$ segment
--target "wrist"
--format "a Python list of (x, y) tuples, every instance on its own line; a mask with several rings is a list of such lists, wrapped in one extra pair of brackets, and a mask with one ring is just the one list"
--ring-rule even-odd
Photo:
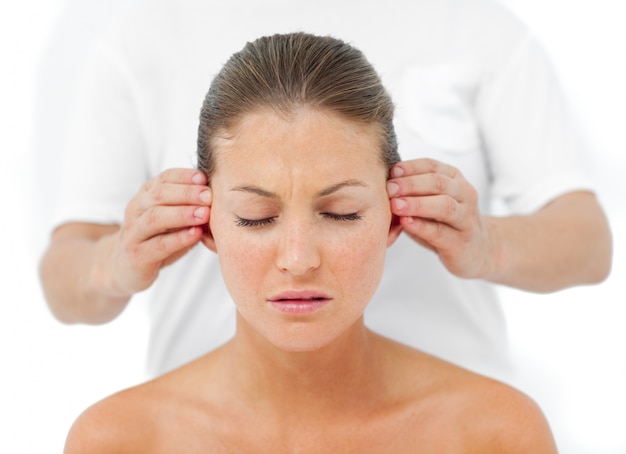
[(483, 223), (486, 234), (486, 245), (484, 257), (480, 274), (480, 278), (491, 282), (502, 283), (506, 281), (507, 270), (511, 261), (511, 250), (506, 245), (501, 223), (503, 219), (491, 216), (483, 216)]
[(113, 303), (127, 302), (132, 296), (134, 292), (124, 289), (116, 279), (116, 275), (118, 271), (118, 267), (113, 264), (115, 242), (119, 233), (117, 232), (101, 237), (95, 244), (92, 265), (85, 288), (86, 292), (91, 294), (94, 299), (105, 301), (109, 301)]

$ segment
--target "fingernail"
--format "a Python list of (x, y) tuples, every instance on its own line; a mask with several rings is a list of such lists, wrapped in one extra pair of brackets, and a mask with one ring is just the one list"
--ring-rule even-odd
[(207, 210), (207, 208), (205, 207), (199, 207), (194, 210), (194, 216), (199, 219), (203, 219), (205, 217)]
[(192, 178), (192, 182), (195, 184), (204, 184), (205, 182), (205, 178), (204, 174), (199, 172), (199, 173), (194, 174), (194, 175)]
[(404, 170), (400, 167), (394, 167), (393, 169), (392, 167), (391, 173), (392, 177), (400, 177), (404, 175)]
[(391, 196), (395, 195), (399, 190), (399, 186), (397, 183), (391, 182), (389, 182), (388, 181), (387, 186), (388, 195)]
[(394, 199), (394, 202), (396, 209), (400, 210), (404, 209), (407, 205), (407, 202), (403, 199)]
[(205, 190), (200, 193), (200, 201), (201, 199), (202, 203), (209, 204), (211, 203), (212, 195), (211, 191), (209, 190)]

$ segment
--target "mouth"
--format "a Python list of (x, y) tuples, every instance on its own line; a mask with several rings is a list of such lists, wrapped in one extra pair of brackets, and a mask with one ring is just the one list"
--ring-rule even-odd
[(328, 296), (320, 292), (312, 291), (288, 291), (271, 297), (268, 301), (273, 307), (283, 313), (297, 315), (304, 315), (316, 312), (328, 304), (333, 299)]

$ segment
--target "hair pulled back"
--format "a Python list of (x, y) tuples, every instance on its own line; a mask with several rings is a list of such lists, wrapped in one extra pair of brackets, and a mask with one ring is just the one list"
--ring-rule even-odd
[(197, 144), (198, 166), (210, 178), (214, 170), (215, 162), (211, 138), (222, 132), (229, 132), (245, 114), (256, 112), (263, 109), (272, 109), (278, 114), (288, 116), (303, 107), (315, 108), (337, 114), (349, 120), (379, 126), (381, 139), (381, 158), (388, 168), (400, 160), (397, 150), (397, 143), (393, 122), (394, 106), (377, 73), (359, 50), (338, 39), (302, 33), (268, 35), (246, 44), (242, 50), (232, 55), (214, 79), (206, 96), (201, 110)]

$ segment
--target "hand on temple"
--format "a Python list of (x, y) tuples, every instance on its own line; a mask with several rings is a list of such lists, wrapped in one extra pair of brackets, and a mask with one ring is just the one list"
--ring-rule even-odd
[(198, 242), (202, 233), (202, 226), (208, 223), (210, 211), (211, 192), (207, 185), (206, 176), (198, 170), (186, 169), (169, 169), (144, 184), (139, 192), (129, 203), (125, 211), (125, 219), (116, 235), (116, 240), (113, 244), (109, 261), (110, 268), (106, 274), (111, 278), (111, 287), (123, 293), (132, 294), (147, 288), (154, 282), (161, 268), (174, 262), (181, 257)]
[(574, 285), (600, 282), (608, 276), (611, 266), (612, 239), (607, 219), (594, 194), (587, 191), (572, 191), (557, 197), (533, 213), (498, 217), (482, 215), (479, 210), (477, 192), (456, 168), (431, 159), (418, 159), (399, 163), (392, 169), (388, 187), (392, 212), (399, 217), (403, 229), (414, 240), (437, 253), (443, 264), (454, 275), (465, 278), (478, 278), (524, 290), (539, 292), (552, 292)]
[(459, 277), (471, 278), (482, 277), (489, 274), (489, 269), (492, 265), (492, 248), (489, 233), (479, 211), (477, 194), (474, 188), (456, 168), (431, 159), (425, 158), (402, 162), (391, 169), (391, 178), (387, 185), (393, 213), (398, 216), (405, 232), (418, 243), (436, 252), (448, 270)]
[(157, 277), (161, 268), (172, 263), (181, 257), (200, 240), (203, 228), (208, 222), (210, 213), (211, 193), (204, 173), (191, 169), (169, 169), (145, 183), (127, 206), (123, 225), (100, 224), (81, 222), (69, 222), (58, 227), (52, 235), (50, 246), (44, 255), (40, 267), (41, 281), (50, 309), (59, 320), (68, 323), (105, 323), (116, 317), (126, 306), (132, 295), (151, 286)]

